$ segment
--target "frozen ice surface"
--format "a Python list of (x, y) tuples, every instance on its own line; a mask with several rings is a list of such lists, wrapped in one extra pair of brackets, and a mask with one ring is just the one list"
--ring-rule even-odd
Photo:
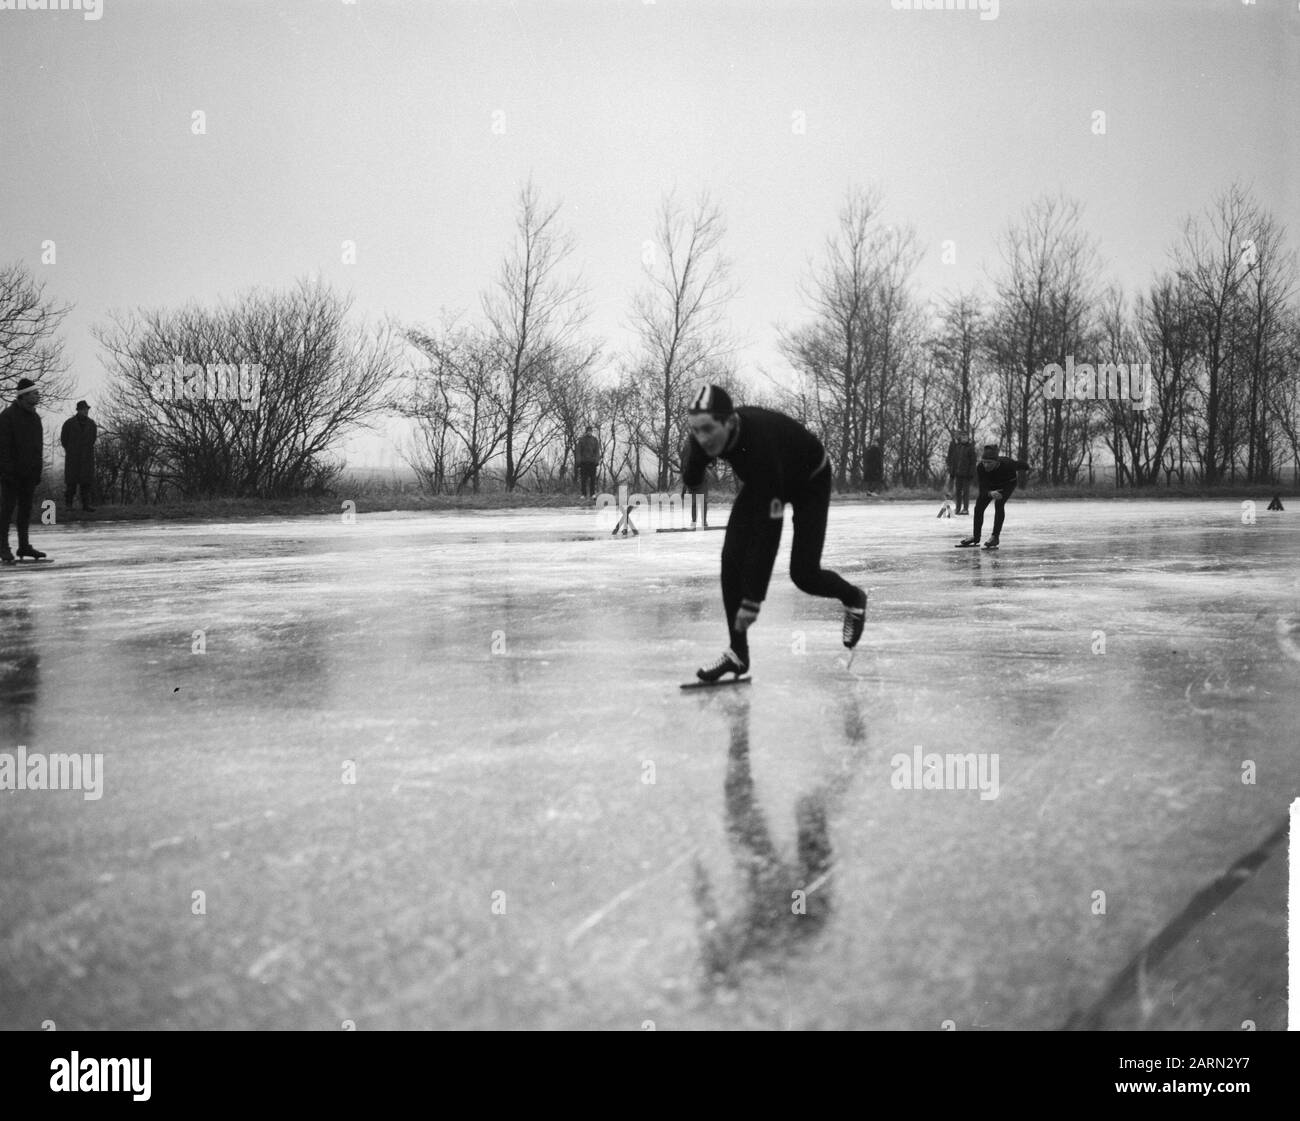
[[(1092, 1002), (1189, 900), (1275, 829), (1300, 786), (1300, 511), (1243, 519), (1240, 502), (1010, 502), (1001, 552), (953, 549), (971, 519), (936, 519), (937, 503), (833, 507), (824, 564), (873, 589), (864, 642), (846, 670), (838, 604), (802, 595), (787, 579), (789, 528), (753, 642), (751, 687), (684, 694), (676, 687), (724, 646), (718, 577), (722, 532), (610, 538), (611, 519), (588, 510), (340, 517), (240, 523), (37, 527), (32, 538), (56, 563), (0, 571), (0, 753), (103, 753), (103, 797), (67, 790), (0, 791), (0, 1028), (132, 1028), (545, 1027), (616, 1028), (1055, 1028)], [(1286, 915), (1277, 854), (1169, 959), (1170, 972), (1120, 1026), (1283, 1027)], [(997, 791), (894, 787), (918, 746), (923, 754), (979, 753)]]

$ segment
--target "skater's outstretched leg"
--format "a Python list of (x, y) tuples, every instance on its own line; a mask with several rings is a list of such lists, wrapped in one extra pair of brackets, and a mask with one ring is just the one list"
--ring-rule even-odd
[(862, 633), (867, 597), (864, 590), (849, 583), (835, 572), (821, 567), (831, 489), (831, 471), (827, 468), (812, 478), (792, 501), (794, 537), (792, 547), (790, 572), (792, 580), (801, 591), (814, 596), (838, 599), (846, 610), (843, 631), (844, 644), (851, 649), (856, 645)]

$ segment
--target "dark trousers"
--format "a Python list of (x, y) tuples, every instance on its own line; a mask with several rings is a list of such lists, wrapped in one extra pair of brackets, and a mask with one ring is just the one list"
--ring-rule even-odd
[(955, 476), (954, 481), (956, 512), (960, 513), (969, 509), (969, 497), (971, 481), (970, 477)]
[[(754, 497), (743, 485), (737, 496), (728, 521), (722, 553), (722, 588), (731, 650), (745, 662), (749, 660), (747, 636), (735, 630), (734, 621), (744, 595), (743, 583), (747, 562), (757, 565), (757, 583), (750, 593), (760, 602), (765, 598), (782, 533), (783, 510), (773, 510), (767, 501)], [(839, 599), (846, 607), (856, 603), (856, 589), (836, 573), (821, 566), (832, 481), (829, 466), (809, 480), (791, 499), (793, 510), (793, 538), (790, 573), (794, 585), (809, 595)]]
[(580, 482), (581, 496), (594, 498), (595, 492), (597, 467), (597, 463), (578, 463), (577, 468)]
[(0, 521), (3, 525), (3, 538), (6, 548), (8, 544), (8, 536), (10, 521), (16, 521), (19, 548), (29, 545), (28, 533), (36, 481), (29, 481), (22, 479), (0, 480)]
[(698, 491), (690, 492), (691, 498), (691, 525), (695, 526), (697, 521), (697, 498), (700, 503), (698, 512), (702, 512), (702, 524), (707, 528), (708, 493), (707, 484)]
[[(995, 511), (992, 537), (998, 537), (1003, 524), (1005, 511), (1005, 504), (1016, 488), (1017, 483), (1013, 482), (998, 488), (1003, 496), (1003, 501), (995, 503)], [(974, 515), (973, 536), (978, 540), (981, 536), (984, 513), (991, 500), (989, 493), (985, 492), (980, 494), (976, 504)]]
[(79, 488), (83, 510), (91, 507), (91, 489), (90, 484), (83, 482), (79, 483), (65, 483), (65, 506), (70, 508), (73, 504), (75, 494)]

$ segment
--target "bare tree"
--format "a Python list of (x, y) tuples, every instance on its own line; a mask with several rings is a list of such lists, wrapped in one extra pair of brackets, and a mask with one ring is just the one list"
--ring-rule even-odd
[(838, 486), (859, 485), (863, 476), (867, 416), (870, 408), (873, 349), (869, 311), (875, 292), (879, 270), (876, 254), (882, 232), (879, 227), (880, 193), (876, 188), (851, 190), (839, 214), (837, 232), (826, 239), (822, 264), (814, 266), (802, 290), (814, 320), (796, 329), (782, 332), (780, 350), (798, 373), (807, 380), (814, 413), (837, 467)]
[(724, 307), (735, 292), (729, 281), (730, 264), (720, 250), (726, 227), (719, 209), (704, 193), (689, 215), (672, 194), (663, 199), (652, 245), (643, 261), (648, 287), (634, 298), (632, 320), (642, 344), (638, 364), (646, 402), (653, 404), (644, 417), (643, 439), (658, 462), (658, 488), (666, 489), (683, 436), (682, 421), (694, 382), (712, 379), (734, 347), (722, 329)]
[(71, 383), (67, 377), (63, 353), (63, 341), (57, 334), (71, 306), (58, 303), (45, 293), (45, 285), (35, 280), (21, 261), (0, 268), (0, 393), (7, 399), (22, 377), (40, 383), (43, 396), (52, 401), (67, 400), (71, 395)]
[(250, 291), (234, 303), (211, 310), (194, 305), (178, 310), (147, 310), (117, 315), (94, 332), (106, 353), (117, 417), (146, 424), (158, 440), (162, 478), (188, 495), (272, 496), (323, 487), (338, 471), (330, 456), (349, 434), (370, 424), (389, 407), (387, 392), (396, 369), (393, 329), (387, 325), (372, 331), (350, 321), (351, 300), (306, 280), (286, 292)]
[(576, 443), (587, 424), (594, 424), (596, 393), (593, 372), (602, 352), (597, 344), (587, 343), (560, 348), (551, 358), (542, 372), (546, 393), (547, 408), (556, 423), (556, 430), (559, 443), (556, 466), (561, 484), (567, 476), (570, 460), (574, 460), (573, 477), (576, 481)]
[[(1030, 416), (1041, 397), (1043, 369), (1051, 362), (1063, 363), (1067, 355), (1088, 342), (1099, 267), (1095, 241), (1080, 229), (1081, 204), (1059, 197), (1043, 197), (1026, 206), (1018, 223), (1011, 223), (1000, 241), (1004, 267), (995, 281), (997, 298), (989, 329), (989, 349), (1005, 376), (1005, 440), (1015, 440), (1019, 459), (1031, 458)], [(1065, 402), (1057, 402), (1046, 410), (1049, 428), (1042, 433), (1042, 451), (1050, 481), (1063, 481), (1069, 472), (1070, 450), (1065, 438), (1067, 424)]]
[(1292, 467), (1293, 482), (1300, 483), (1300, 377), (1296, 373), (1300, 368), (1300, 314), (1292, 314), (1281, 361), (1292, 375), (1277, 378), (1272, 385), (1269, 409), (1289, 450)]
[(1162, 470), (1168, 483), (1175, 472), (1184, 480), (1188, 399), (1198, 347), (1198, 330), (1189, 291), (1173, 275), (1165, 274), (1155, 278), (1146, 297), (1138, 297), (1134, 314), (1141, 356), (1150, 364), (1150, 398), (1137, 436), (1141, 442), (1129, 444), (1135, 482), (1156, 482)]
[[(921, 256), (914, 229), (889, 226), (884, 229), (875, 246), (875, 254), (879, 263), (873, 297), (866, 309), (868, 329), (866, 335), (875, 354), (875, 410), (867, 431), (868, 442), (879, 444), (882, 448), (891, 447), (900, 472), (905, 461), (910, 461), (912, 451), (902, 430), (902, 417), (910, 405), (913, 381), (922, 367), (919, 345), (924, 335), (923, 312), (911, 293), (911, 277)], [(891, 406), (895, 417), (891, 422)]]
[(971, 292), (947, 297), (941, 303), (938, 312), (938, 325), (932, 336), (931, 347), (935, 364), (946, 377), (948, 391), (936, 402), (943, 410), (943, 421), (951, 430), (973, 432), (977, 420), (976, 403), (979, 393), (977, 364), (981, 354), (984, 312), (982, 301), (977, 293)]
[(1239, 289), (1258, 265), (1258, 257), (1249, 244), (1260, 222), (1259, 208), (1236, 183), (1217, 197), (1203, 218), (1190, 217), (1185, 221), (1180, 243), (1174, 248), (1173, 257), (1179, 279), (1190, 293), (1200, 329), (1205, 380), (1202, 392), (1204, 408), (1195, 430), (1204, 481), (1213, 485), (1227, 472), (1236, 448), (1226, 383), (1232, 373), (1234, 361), (1232, 338), (1234, 317), (1239, 311)]
[(421, 354), (428, 364), (410, 375), (408, 389), (397, 405), (398, 411), (416, 423), (417, 434), (412, 464), (430, 489), (439, 490), (448, 482), (457, 494), (467, 486), (478, 494), (486, 467), (499, 456), (506, 442), (506, 403), (509, 391), (499, 360), (500, 352), (492, 335), (449, 319), (433, 331), (409, 329), (405, 337)]
[(494, 339), (502, 381), (504, 477), (506, 490), (513, 490), (544, 450), (556, 427), (546, 408), (546, 376), (576, 337), (588, 317), (582, 302), (584, 290), (579, 279), (562, 277), (561, 269), (574, 247), (574, 240), (558, 227), (559, 203), (545, 207), (531, 181), (519, 191), (515, 241), (502, 266), (495, 288), (483, 296), (483, 307)]
[(1288, 342), (1295, 311), (1292, 303), (1295, 293), (1297, 264), (1295, 251), (1285, 248), (1283, 228), (1272, 216), (1262, 212), (1250, 234), (1248, 257), (1254, 259), (1242, 287), (1244, 307), (1242, 339), (1247, 371), (1246, 398), (1247, 454), (1245, 469), (1247, 482), (1272, 482), (1278, 453), (1275, 444), (1281, 435), (1268, 406), (1274, 395), (1273, 385), (1296, 376), (1294, 367), (1289, 365)]
[(159, 497), (158, 489), (165, 473), (161, 458), (161, 440), (147, 421), (123, 415), (119, 405), (114, 401), (101, 414), (99, 435), (96, 445), (96, 493), (101, 495), (104, 503), (120, 503), (149, 502)]

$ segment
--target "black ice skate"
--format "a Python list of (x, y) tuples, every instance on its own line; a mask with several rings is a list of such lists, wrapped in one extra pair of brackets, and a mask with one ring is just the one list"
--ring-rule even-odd
[(956, 547), (962, 548), (977, 547), (980, 543), (980, 539), (975, 537), (970, 537), (959, 542)]
[(997, 549), (999, 546), (999, 538), (996, 536), (992, 536), (987, 543), (983, 546), (987, 549)]
[(17, 557), (20, 559), (26, 558), (36, 561), (47, 560), (47, 554), (34, 548), (29, 544), (20, 545), (17, 551)]
[(846, 607), (843, 621), (842, 640), (845, 647), (852, 650), (859, 641), (863, 632), (869, 593), (862, 589), (856, 589), (860, 598), (859, 604), (852, 607)]
[(7, 542), (0, 549), (0, 564), (11, 565), (17, 563), (14, 555)]
[[(713, 663), (697, 670), (697, 682), (685, 686), (698, 685), (729, 684), (739, 682), (748, 671), (748, 665), (729, 649), (721, 654)], [(728, 673), (735, 675), (731, 681), (720, 680)]]

